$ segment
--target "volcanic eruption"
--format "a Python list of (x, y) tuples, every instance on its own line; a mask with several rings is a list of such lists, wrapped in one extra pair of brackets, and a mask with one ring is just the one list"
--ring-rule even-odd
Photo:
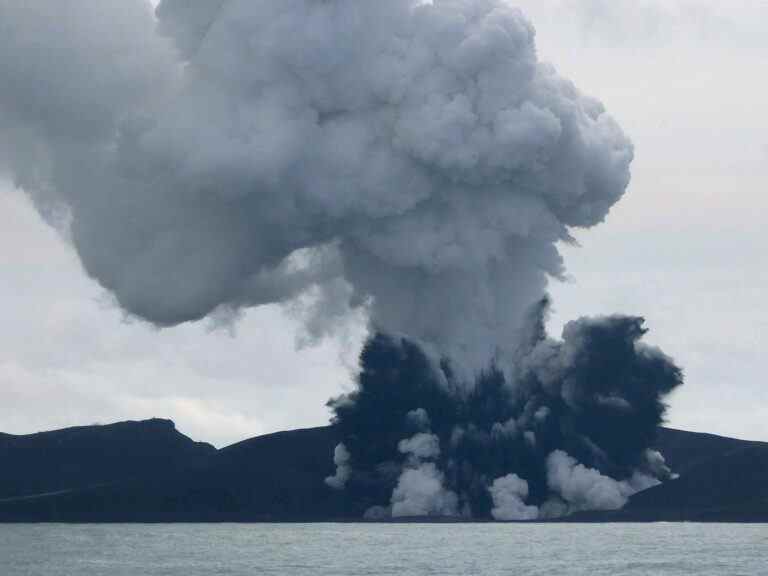
[(325, 482), (357, 503), (367, 517), (452, 516), (524, 519), (555, 517), (578, 510), (619, 508), (632, 493), (670, 476), (662, 456), (650, 449), (665, 408), (662, 398), (682, 382), (681, 371), (661, 352), (642, 343), (643, 319), (631, 317), (583, 318), (567, 324), (560, 341), (546, 336), (547, 281), (565, 275), (557, 243), (573, 241), (569, 230), (598, 225), (627, 189), (634, 148), (598, 101), (585, 95), (536, 56), (534, 29), (519, 10), (502, 0), (162, 0), (154, 14), (143, 0), (41, 0), (29, 3), (0, 0), (0, 170), (28, 193), (41, 213), (71, 240), (87, 273), (107, 289), (126, 312), (164, 327), (246, 307), (300, 301), (306, 330), (317, 337), (331, 332), (346, 315), (363, 310), (371, 325), (355, 391), (329, 402), (343, 439), (332, 456), (337, 472)]

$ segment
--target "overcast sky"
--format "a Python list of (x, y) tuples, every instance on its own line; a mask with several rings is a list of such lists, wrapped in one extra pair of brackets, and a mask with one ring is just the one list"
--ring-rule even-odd
[[(768, 310), (763, 294), (768, 288), (765, 215), (768, 211), (768, 77), (768, 2), (761, 0), (667, 0), (525, 0), (518, 2), (537, 27), (540, 55), (585, 91), (600, 98), (636, 144), (636, 158), (629, 192), (600, 227), (576, 235), (581, 247), (564, 249), (571, 282), (552, 284), (555, 312), (549, 329), (558, 334), (564, 321), (586, 314), (629, 313), (647, 317), (650, 343), (658, 344), (686, 370), (686, 385), (671, 397), (671, 426), (768, 441), (767, 393), (759, 363), (765, 345)], [(214, 329), (209, 321), (160, 331), (136, 320), (127, 321), (104, 292), (83, 274), (73, 250), (39, 218), (23, 194), (6, 182), (0, 183), (0, 302), (4, 303), (0, 333), (0, 432), (24, 433), (71, 425), (159, 416), (173, 419), (183, 433), (221, 446), (262, 432), (327, 423), (326, 399), (350, 387), (363, 330), (360, 322), (350, 321), (348, 331), (336, 339), (297, 349), (301, 332), (289, 311), (272, 306), (248, 311), (233, 329)]]

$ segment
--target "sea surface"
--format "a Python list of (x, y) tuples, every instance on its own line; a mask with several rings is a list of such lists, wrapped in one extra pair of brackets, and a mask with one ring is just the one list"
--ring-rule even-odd
[(710, 524), (656, 524), (349, 524), (83, 525), (0, 525), (0, 575), (5, 576), (151, 576), (274, 575), (284, 576), (439, 575), (698, 575), (768, 575), (768, 525)]

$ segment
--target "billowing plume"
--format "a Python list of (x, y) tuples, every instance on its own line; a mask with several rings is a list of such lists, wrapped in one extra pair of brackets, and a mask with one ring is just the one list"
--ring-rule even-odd
[(0, 148), (1, 164), (46, 214), (61, 215), (86, 270), (114, 295), (124, 310), (162, 326), (202, 318), (218, 308), (239, 308), (309, 296), (305, 314), (310, 332), (324, 333), (352, 308), (365, 307), (375, 329), (428, 343), (454, 360), (456, 368), (475, 374), (492, 362), (507, 363), (525, 310), (542, 296), (548, 275), (559, 276), (563, 267), (554, 243), (569, 238), (568, 227), (599, 223), (627, 187), (632, 146), (601, 106), (536, 58), (533, 28), (518, 10), (499, 0), (270, 0), (162, 1), (155, 21), (143, 0), (40, 0), (33, 3), (0, 0)]
[(681, 382), (680, 371), (662, 353), (642, 344), (642, 319), (617, 317), (572, 322), (559, 342), (546, 337), (544, 296), (548, 278), (564, 275), (556, 243), (570, 240), (570, 228), (598, 225), (628, 187), (632, 145), (602, 106), (537, 59), (533, 26), (504, 0), (163, 0), (153, 16), (145, 0), (0, 0), (0, 171), (29, 193), (39, 211), (70, 238), (85, 268), (127, 312), (163, 327), (266, 303), (299, 303), (309, 335), (324, 335), (353, 309), (366, 312), (373, 333), (363, 353), (357, 391), (331, 402), (343, 439), (333, 456), (337, 472), (325, 480), (329, 489), (342, 490), (369, 517), (455, 515), (521, 519), (555, 516), (582, 509), (621, 506), (631, 492), (669, 475), (661, 456), (649, 450), (664, 412), (663, 397)]
[(326, 478), (325, 483), (330, 487), (336, 489), (343, 489), (351, 473), (351, 469), (349, 465), (350, 455), (344, 444), (340, 443), (334, 448), (334, 463), (336, 467), (336, 471), (334, 475)]
[(514, 473), (495, 479), (489, 489), (493, 503), (491, 514), (496, 520), (528, 520), (537, 519), (539, 515), (538, 507), (526, 505), (525, 501), (529, 495), (528, 483)]
[(621, 508), (632, 494), (672, 477), (660, 454), (650, 449), (666, 408), (662, 399), (683, 382), (681, 372), (666, 355), (640, 341), (645, 333), (642, 318), (618, 317), (579, 319), (565, 326), (561, 340), (548, 339), (541, 329), (547, 303), (540, 304), (529, 317), (531, 340), (520, 344), (511, 373), (491, 367), (470, 384), (460, 381), (445, 358), (441, 361), (406, 339), (377, 334), (363, 349), (357, 390), (330, 402), (349, 457), (344, 464), (348, 479), (344, 491), (371, 517), (438, 515), (494, 518), (500, 520), (526, 520), (557, 517), (582, 510), (607, 510)]

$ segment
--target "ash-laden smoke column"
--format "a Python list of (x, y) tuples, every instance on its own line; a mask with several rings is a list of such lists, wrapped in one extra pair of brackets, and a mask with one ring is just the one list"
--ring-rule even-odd
[(353, 310), (365, 310), (373, 330), (362, 357), (358, 391), (331, 403), (344, 439), (334, 454), (338, 472), (326, 482), (364, 504), (370, 516), (467, 515), (514, 519), (557, 515), (580, 509), (618, 507), (634, 491), (669, 474), (660, 456), (648, 450), (664, 411), (662, 397), (681, 382), (680, 372), (664, 355), (638, 342), (644, 332), (640, 318), (582, 319), (567, 326), (560, 343), (545, 337), (547, 279), (564, 274), (556, 242), (570, 240), (569, 229), (599, 224), (627, 188), (633, 146), (601, 106), (536, 58), (533, 27), (517, 9), (500, 0), (162, 0), (154, 16), (145, 0), (0, 0), (0, 171), (29, 193), (39, 210), (70, 238), (87, 273), (108, 289), (127, 312), (164, 327), (199, 319), (217, 311), (301, 300), (309, 334), (326, 334)]
[(528, 337), (520, 342), (511, 372), (503, 372), (493, 364), (469, 385), (457, 378), (448, 360), (437, 358), (409, 340), (379, 334), (369, 340), (362, 354), (362, 369), (355, 392), (331, 401), (343, 439), (335, 451), (336, 474), (325, 480), (330, 488), (346, 490), (352, 500), (362, 504), (366, 517), (377, 519), (404, 516), (457, 516), (520, 520), (558, 517), (582, 510), (620, 509), (631, 495), (671, 477), (661, 454), (651, 448), (665, 409), (662, 398), (681, 383), (681, 372), (664, 354), (639, 342), (645, 331), (641, 318), (617, 317), (578, 320), (565, 326), (562, 342), (547, 338), (542, 327), (548, 302), (544, 301), (530, 312)]

